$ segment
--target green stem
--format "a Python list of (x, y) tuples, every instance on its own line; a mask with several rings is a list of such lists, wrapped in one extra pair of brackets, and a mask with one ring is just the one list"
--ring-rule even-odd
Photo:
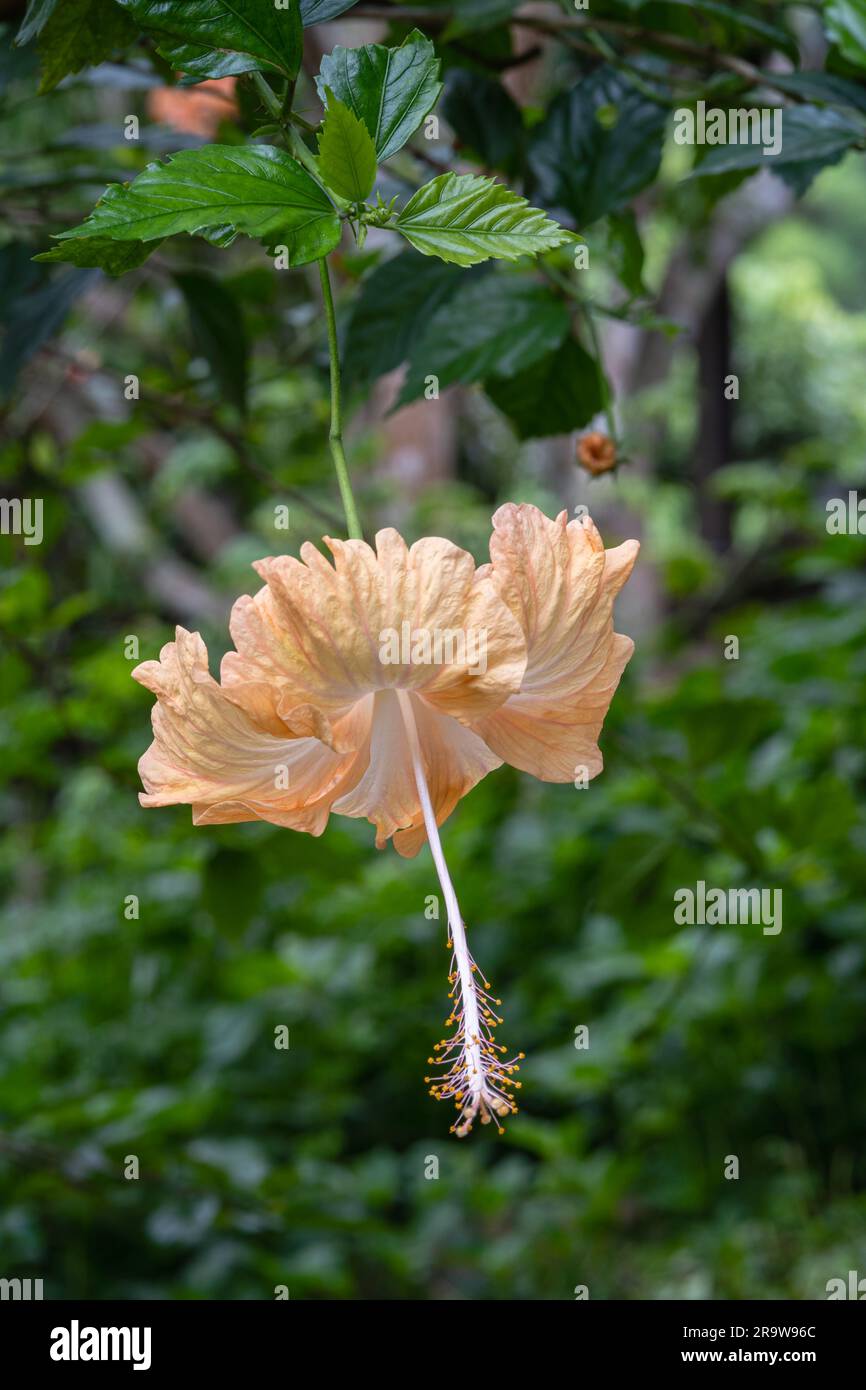
[(283, 120), (288, 121), (292, 119), (292, 110), (297, 83), (297, 78), (287, 80), (286, 89), (281, 108), (281, 115)]
[(326, 320), (330, 363), (331, 399), (331, 419), (329, 437), (330, 446), (347, 524), (348, 536), (353, 539), (363, 539), (363, 533), (353, 493), (343, 444), (341, 382), (335, 310), (326, 258), (322, 257), (318, 262)]
[(277, 120), (281, 120), (283, 113), (281, 103), (268, 82), (259, 71), (251, 74), (253, 83), (270, 115)]
[[(320, 186), (324, 187), (317, 160), (305, 144), (296, 125), (301, 125), (310, 132), (316, 129), (291, 110), (295, 87), (290, 83), (282, 103), (261, 73), (253, 72), (251, 76), (262, 101), (269, 113), (280, 126), (292, 154), (308, 171)], [(351, 203), (325, 188), (328, 196), (338, 210), (345, 212)]]
[(324, 190), (329, 199), (339, 211), (344, 212), (351, 206), (350, 202), (325, 186), (316, 158), (306, 145), (298, 129), (293, 125), (283, 128), (291, 154), (305, 167), (315, 180)]
[(321, 183), (321, 177), (315, 157), (305, 144), (298, 131), (292, 125), (284, 130), (291, 154), (308, 169), (317, 182)]
[(609, 436), (615, 442), (617, 435), (610, 387), (605, 370), (601, 342), (594, 315), (595, 307), (584, 298), (572, 280), (554, 267), (546, 264), (541, 267), (547, 277), (561, 288), (580, 310), (585, 324), (596, 364), (599, 388)]
[(592, 309), (586, 301), (581, 301), (581, 306), (588, 333), (597, 365), (599, 388), (609, 436), (612, 441), (616, 441), (617, 434), (609, 383), (606, 375), (602, 353), (601, 343)]
[[(326, 258), (322, 257), (318, 262), (326, 320), (330, 363), (331, 415), (329, 441), (350, 539), (363, 539), (363, 533), (352, 489), (343, 442), (341, 380), (335, 310)], [(280, 123), (292, 152), (320, 184), (317, 160), (307, 148), (297, 130), (291, 124), (295, 82), (288, 83), (284, 101), (280, 101), (268, 82), (260, 73), (254, 72), (252, 78), (262, 100), (271, 115)], [(334, 198), (334, 202), (346, 206), (345, 201)]]

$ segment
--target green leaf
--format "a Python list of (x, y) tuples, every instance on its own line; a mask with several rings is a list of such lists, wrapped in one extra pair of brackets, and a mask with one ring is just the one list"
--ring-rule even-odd
[(604, 406), (597, 361), (573, 338), (568, 338), (562, 345), (515, 376), (497, 376), (485, 382), (485, 392), (512, 423), (520, 439), (565, 434), (585, 426)]
[(667, 110), (633, 88), (611, 68), (601, 68), (554, 101), (544, 122), (536, 129), (530, 145), (529, 164), (534, 179), (533, 194), (548, 207), (567, 210), (581, 227), (591, 224), (607, 213), (622, 208), (654, 178), (660, 164)]
[(241, 413), (245, 412), (248, 373), (246, 332), (241, 307), (235, 296), (224, 283), (212, 276), (201, 272), (183, 272), (174, 277), (186, 301), (195, 348), (206, 358), (223, 393)]
[(490, 258), (511, 259), (552, 249), (573, 236), (504, 185), (485, 177), (447, 173), (436, 177), (418, 190), (402, 210), (392, 225), (419, 251), (459, 265), (468, 266)]
[(139, 241), (118, 242), (104, 237), (83, 237), (79, 239), (66, 241), (48, 251), (33, 257), (34, 261), (50, 263), (65, 262), (76, 266), (101, 269), (110, 276), (118, 276), (138, 267), (159, 247), (160, 241), (143, 242)]
[(692, 172), (691, 178), (762, 168), (782, 174), (789, 166), (815, 162), (818, 168), (837, 161), (850, 145), (866, 136), (866, 121), (850, 112), (846, 114), (832, 108), (802, 105), (795, 107), (780, 108), (782, 144), (779, 155), (767, 156), (762, 145), (757, 143), (729, 144), (708, 148), (704, 157)]
[(466, 272), (433, 258), (423, 256), (413, 250), (408, 250), (376, 267), (363, 281), (349, 318), (344, 352), (346, 381), (352, 386), (363, 385), (396, 368), (408, 359), (419, 332), (419, 324), (423, 324), (466, 283)]
[(443, 36), (445, 41), (468, 34), (482, 32), (496, 27), (508, 20), (520, 4), (520, 0), (454, 0), (452, 16)]
[(521, 276), (490, 275), (477, 278), (432, 314), (426, 324), (418, 323), (419, 336), (411, 355), (408, 372), (397, 404), (404, 404), (422, 395), (428, 375), (436, 375), (441, 389), (454, 382), (473, 383), (496, 375), (515, 376), (557, 348), (569, 332), (569, 315), (565, 304), (545, 287), (528, 282)]
[(630, 208), (618, 213), (611, 214), (608, 219), (608, 241), (607, 250), (616, 274), (631, 297), (638, 297), (647, 293), (643, 280), (644, 250), (634, 212)]
[(319, 166), (323, 180), (338, 196), (356, 202), (365, 200), (374, 185), (377, 168), (376, 152), (372, 137), (363, 122), (342, 102), (329, 91), (323, 128), (319, 136)]
[(207, 49), (199, 46), (163, 40), (158, 45), (159, 56), (174, 70), (184, 74), (178, 85), (184, 87), (204, 81), (239, 75), (263, 69), (264, 65), (261, 59), (227, 50)]
[[(656, 33), (674, 35), (722, 52), (745, 42), (759, 40), (795, 58), (797, 51), (796, 43), (789, 29), (771, 23), (750, 11), (741, 4), (726, 4), (716, 0), (624, 0), (630, 10), (641, 10), (640, 21), (647, 30)], [(651, 44), (651, 35), (647, 34), (646, 43)], [(757, 8), (761, 7), (764, 0), (757, 0)]]
[(15, 44), (20, 45), (25, 44), (40, 33), (57, 6), (58, 0), (28, 0), (26, 12), (15, 38)]
[(326, 102), (328, 88), (363, 122), (373, 139), (378, 161), (383, 161), (398, 151), (408, 140), (437, 101), (442, 87), (439, 77), (439, 62), (432, 42), (415, 29), (397, 49), (374, 44), (355, 49), (337, 47), (323, 59), (316, 82), (320, 97)]
[(65, 77), (104, 60), (137, 39), (138, 29), (112, 0), (64, 0), (48, 16), (39, 30), (38, 46), (42, 68), (41, 92), (51, 91)]
[(358, 0), (300, 0), (300, 10), (303, 26), (308, 27), (326, 22), (344, 13), (352, 7)]
[(830, 73), (808, 71), (787, 73), (766, 73), (767, 82), (785, 92), (813, 103), (849, 107), (866, 112), (866, 85)]
[(7, 397), (20, 371), (44, 344), (60, 329), (75, 301), (94, 281), (93, 271), (74, 269), (59, 275), (52, 275), (32, 263), (31, 248), (23, 243), (12, 242), (0, 248), (0, 301), (3, 305), (3, 322), (0, 334), (0, 398)]
[(862, 68), (866, 67), (866, 0), (831, 0), (825, 6), (825, 20), (828, 32), (844, 57), (857, 66)]
[(129, 185), (110, 185), (88, 219), (78, 227), (61, 235), (61, 241), (81, 237), (103, 237), (125, 241), (149, 241), (178, 233), (209, 234), (224, 246), (239, 232), (263, 241), (270, 249), (285, 243), (291, 265), (305, 264), (332, 251), (340, 238), (340, 220), (326, 194), (293, 158), (272, 146), (210, 146), (179, 152), (166, 163), (153, 162)]
[(723, 26), (722, 37), (730, 37), (735, 42), (737, 30), (769, 43), (792, 56), (796, 56), (796, 42), (788, 30), (732, 5), (720, 3), (716, 0), (668, 0), (669, 5), (675, 3), (692, 15), (695, 26), (695, 34), (699, 42), (702, 31), (706, 37), (705, 17), (718, 20)]
[(463, 152), (467, 152), (488, 168), (514, 173), (522, 164), (525, 142), (525, 132), (520, 109), (499, 81), (465, 69), (454, 69), (449, 73), (440, 110), (452, 128)]
[(291, 79), (298, 74), (302, 52), (302, 26), (297, 0), (291, 0), (287, 8), (277, 8), (273, 0), (116, 0), (143, 29), (157, 31), (159, 52), (172, 64), (193, 75), (202, 78), (259, 69), (277, 72)]

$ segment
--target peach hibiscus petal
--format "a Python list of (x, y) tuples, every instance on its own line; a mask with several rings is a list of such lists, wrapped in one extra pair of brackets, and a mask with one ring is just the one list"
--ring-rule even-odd
[(602, 770), (602, 758), (597, 742), (607, 710), (634, 645), (630, 639), (613, 632), (613, 600), (630, 574), (640, 546), (633, 540), (606, 552), (597, 530), (589, 519), (568, 522), (565, 511), (553, 521), (533, 506), (508, 504), (495, 513), (489, 574), (496, 589), (524, 630), (529, 655), (521, 689), (498, 710), (476, 723), (475, 728), (500, 758), (544, 781), (570, 782), (582, 768), (590, 778)]
[[(266, 687), (275, 693), (274, 712), (292, 732), (313, 732), (341, 748), (340, 722), (361, 694), (400, 687), (422, 692), (430, 703), (466, 723), (499, 705), (518, 688), (526, 663), (522, 631), (488, 579), (478, 581), (472, 556), (443, 538), (425, 538), (409, 548), (393, 528), (378, 532), (375, 549), (361, 541), (327, 540), (333, 564), (309, 543), (302, 547), (300, 560), (284, 556), (264, 559), (255, 566), (266, 584), (254, 598), (241, 598), (232, 610), (231, 633), (237, 650), (224, 658), (221, 671), (223, 687)], [(317, 727), (316, 717), (329, 722)]]
[(425, 842), (427, 835), (401, 700), (410, 699), (425, 768), (427, 785), (438, 825), (444, 821), (464, 794), (490, 771), (501, 765), (501, 761), (474, 732), (427, 704), (424, 698), (387, 689), (376, 694), (372, 724), (369, 766), (354, 788), (332, 803), (334, 812), (352, 817), (365, 817), (376, 826), (379, 849), (393, 836), (396, 849), (406, 857), (413, 857)]
[(258, 819), (319, 834), (327, 822), (331, 802), (363, 773), (364, 763), (352, 755), (342, 757), (316, 739), (277, 737), (236, 703), (229, 701), (209, 673), (206, 648), (200, 636), (178, 628), (175, 642), (165, 645), (158, 660), (141, 663), (131, 674), (158, 696), (152, 718), (155, 739), (138, 764), (145, 791), (139, 798), (145, 807), (191, 803), (196, 824), (219, 823)]

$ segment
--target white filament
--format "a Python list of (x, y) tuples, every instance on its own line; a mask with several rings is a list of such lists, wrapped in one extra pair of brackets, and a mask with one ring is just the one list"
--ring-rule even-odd
[(445, 860), (438, 828), (427, 784), (416, 723), (409, 693), (403, 690), (396, 690), (407, 734), (415, 779), (430, 847), (445, 901), (448, 921), (459, 978), (463, 1010), (467, 1081), (470, 1091), (479, 1096), (484, 1085), (484, 1071), (479, 1040), (481, 1036), (478, 1003), (465, 929), (455, 890)]

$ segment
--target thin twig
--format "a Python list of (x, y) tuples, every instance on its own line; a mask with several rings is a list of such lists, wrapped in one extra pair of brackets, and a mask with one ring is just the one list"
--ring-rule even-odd
[[(580, 42), (576, 35), (593, 31), (610, 33), (630, 48), (643, 48), (649, 45), (665, 49), (680, 57), (726, 70), (738, 76), (750, 85), (759, 85), (774, 88), (773, 77), (745, 59), (675, 34), (659, 32), (637, 24), (595, 16), (561, 16), (543, 17), (518, 11), (510, 17), (510, 23), (567, 43), (569, 47), (577, 47)], [(450, 9), (433, 13), (429, 10), (410, 6), (361, 3), (352, 10), (352, 19), (387, 20), (413, 23), (424, 29), (438, 31), (446, 27), (454, 17)], [(587, 43), (578, 49), (598, 59), (598, 53)]]

